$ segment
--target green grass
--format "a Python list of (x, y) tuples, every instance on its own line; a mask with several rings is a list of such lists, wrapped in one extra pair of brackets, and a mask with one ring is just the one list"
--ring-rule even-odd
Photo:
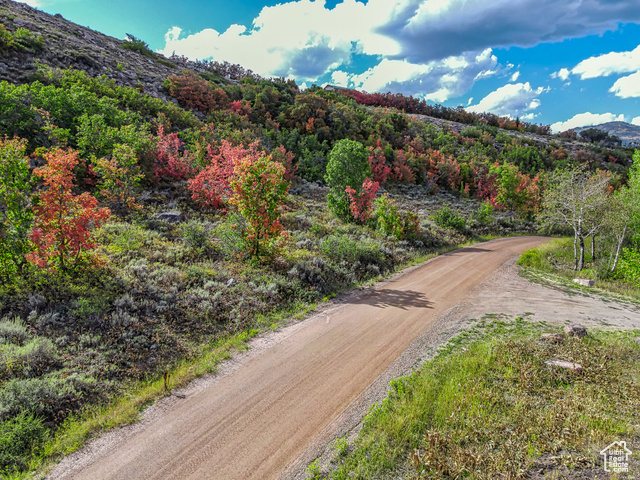
[[(583, 291), (610, 294), (625, 300), (640, 301), (640, 285), (629, 282), (610, 274), (603, 265), (608, 258), (608, 253), (602, 252), (595, 263), (591, 258), (590, 251), (585, 253), (585, 260), (586, 268), (579, 272), (574, 271), (573, 238), (565, 237), (548, 242), (536, 248), (524, 252), (517, 264), (525, 268), (525, 277), (538, 282), (561, 284), (565, 288), (575, 291)], [(590, 279), (596, 282), (595, 287), (586, 287), (577, 285), (572, 281), (576, 278)]]
[[(497, 321), (482, 324), (449, 344), (437, 357), (412, 375), (392, 382), (390, 395), (366, 415), (362, 431), (350, 450), (343, 446), (333, 463), (333, 470), (322, 478), (343, 479), (409, 478), (468, 478), (473, 479), (526, 478), (527, 472), (543, 469), (556, 474), (577, 469), (600, 471), (598, 451), (615, 440), (627, 440), (632, 450), (638, 447), (640, 413), (637, 408), (640, 401), (640, 346), (628, 338), (639, 333), (592, 332), (586, 339), (570, 339), (559, 345), (540, 342), (540, 332), (555, 330), (549, 326), (529, 324), (519, 319), (514, 324)], [(581, 374), (546, 366), (544, 360), (558, 358), (580, 363), (584, 368)]]

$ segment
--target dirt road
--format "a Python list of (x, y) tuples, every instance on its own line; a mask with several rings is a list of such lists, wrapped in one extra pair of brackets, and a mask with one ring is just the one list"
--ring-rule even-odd
[(93, 444), (84, 452), (62, 462), (48, 478), (55, 479), (209, 479), (240, 480), (277, 478), (312, 442), (317, 435), (349, 406), (351, 402), (373, 382), (443, 313), (466, 298), (474, 288), (509, 259), (545, 240), (531, 236), (498, 240), (459, 250), (437, 258), (373, 290), (348, 296), (339, 303), (300, 323), (255, 355), (250, 355), (206, 388), (194, 389), (183, 399), (171, 398), (157, 413), (128, 431), (119, 431)]

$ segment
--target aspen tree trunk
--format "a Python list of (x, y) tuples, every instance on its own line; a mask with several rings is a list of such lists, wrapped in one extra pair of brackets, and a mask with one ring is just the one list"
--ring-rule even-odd
[(576, 271), (580, 271), (583, 269), (584, 263), (584, 255), (585, 249), (584, 238), (580, 236), (579, 243), (580, 249), (579, 256), (579, 260)]

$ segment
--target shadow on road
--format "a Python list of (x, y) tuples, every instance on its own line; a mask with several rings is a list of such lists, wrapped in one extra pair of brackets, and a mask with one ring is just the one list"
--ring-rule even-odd
[(347, 302), (353, 304), (365, 304), (380, 308), (391, 307), (397, 307), (406, 310), (409, 308), (432, 308), (433, 302), (430, 302), (423, 293), (412, 291), (399, 291), (382, 289), (370, 294)]

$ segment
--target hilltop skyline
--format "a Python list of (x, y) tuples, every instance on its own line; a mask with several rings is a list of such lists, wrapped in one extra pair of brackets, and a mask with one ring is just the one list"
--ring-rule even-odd
[(268, 2), (263, 1), (233, 2), (187, 0), (180, 2), (140, 0), (136, 2), (83, 0), (29, 0), (24, 3), (120, 39), (129, 33), (147, 42), (152, 49), (169, 56), (173, 53), (195, 59), (235, 62), (261, 75), (293, 78), (302, 86), (332, 84), (373, 92), (397, 92), (413, 95), (434, 103), (520, 118), (533, 123), (551, 124), (555, 131), (618, 120), (640, 125), (640, 4), (633, 0), (598, 0), (555, 2), (548, 0), (519, 0), (487, 2), (463, 0), (372, 0), (365, 2), (351, 0)]

